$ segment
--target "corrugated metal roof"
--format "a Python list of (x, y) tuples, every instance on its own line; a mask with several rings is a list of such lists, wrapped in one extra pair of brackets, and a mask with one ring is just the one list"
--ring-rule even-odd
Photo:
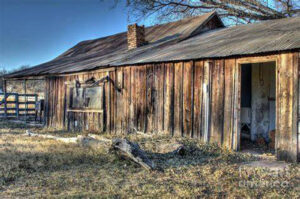
[[(146, 40), (149, 44), (141, 48), (128, 51), (127, 48), (127, 32), (125, 32), (110, 36), (98, 39), (84, 41), (79, 43), (52, 61), (41, 64), (31, 68), (7, 75), (6, 77), (19, 77), (32, 76), (56, 74), (68, 73), (89, 70), (100, 66), (99, 63), (102, 62), (106, 66), (113, 62), (117, 61), (121, 57), (126, 57), (126, 54), (141, 53), (141, 49), (150, 49), (156, 46), (162, 46), (169, 45), (191, 36), (196, 32), (201, 32), (201, 27), (205, 25), (210, 19), (217, 16), (216, 12), (212, 12), (200, 16), (188, 18), (178, 21), (145, 28), (145, 34)], [(220, 26), (223, 26), (222, 21)]]
[[(145, 28), (145, 39), (149, 44), (153, 43), (160, 42), (176, 38), (185, 38), (192, 34), (196, 31), (198, 27), (202, 25), (216, 14), (215, 12), (211, 12), (204, 15), (199, 16), (195, 17), (186, 18), (182, 20), (164, 24), (154, 26)], [(67, 51), (57, 58), (72, 57), (80, 55), (85, 55), (90, 54), (97, 53), (98, 56), (107, 54), (115, 52), (116, 50), (121, 51), (127, 51), (127, 32), (123, 32), (118, 34), (97, 39), (84, 41), (76, 45), (72, 48)]]
[[(202, 33), (195, 36), (189, 37), (194, 30), (199, 26), (204, 23), (203, 19), (196, 22), (190, 22), (192, 18), (169, 24), (159, 26), (155, 26), (147, 29), (148, 33), (147, 36), (151, 44), (127, 51), (127, 39), (124, 40), (125, 35), (121, 36), (123, 33), (109, 37), (80, 43), (59, 57), (54, 60), (27, 70), (19, 72), (9, 75), (9, 77), (17, 77), (39, 75), (59, 74), (77, 72), (112, 66), (129, 65), (135, 64), (172, 61), (234, 56), (237, 55), (246, 55), (296, 49), (300, 49), (300, 17), (266, 21), (260, 23), (245, 25), (241, 25), (228, 28), (222, 28)], [(114, 46), (101, 51), (101, 46), (105, 44)], [(163, 34), (159, 34), (165, 28), (170, 28)], [(170, 32), (177, 30), (177, 32), (170, 35)], [(105, 39), (107, 42), (100, 42)], [(179, 31), (176, 27), (180, 26)], [(119, 42), (119, 46), (115, 44)]]

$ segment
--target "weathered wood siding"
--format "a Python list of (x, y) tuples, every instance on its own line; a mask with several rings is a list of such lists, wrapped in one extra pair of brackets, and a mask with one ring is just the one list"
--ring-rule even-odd
[(277, 66), (277, 77), (276, 100), (276, 139), (276, 147), (277, 155), (278, 159), (281, 159), (291, 161), (297, 161), (297, 153), (299, 156), (298, 146), (299, 142), (298, 138), (298, 123), (297, 121), (299, 117), (298, 113), (299, 99), (298, 87), (299, 75), (299, 53), (284, 53), (279, 56)]
[[(231, 149), (238, 150), (240, 145), (240, 86), (241, 78), (240, 66), (241, 60), (249, 60), (249, 64), (258, 57), (248, 57), (246, 58), (238, 58), (192, 61), (152, 64), (121, 67), (107, 71), (97, 71), (57, 77), (48, 77), (47, 82), (47, 102), (46, 113), (48, 126), (73, 130), (83, 130), (116, 133), (126, 133), (130, 130), (134, 129), (148, 133), (165, 133), (171, 135), (193, 137), (204, 141), (216, 143)], [(277, 134), (277, 149), (279, 158), (295, 160), (299, 155), (298, 142), (299, 138), (298, 127), (298, 120), (300, 116), (298, 82), (299, 52), (295, 53), (285, 53), (271, 56), (277, 60)], [(103, 101), (104, 113), (67, 113), (66, 109), (70, 92), (63, 83), (77, 79), (83, 81), (93, 77), (99, 79), (108, 75), (121, 90), (119, 93), (111, 83), (107, 81), (104, 85)]]
[(67, 105), (70, 98), (71, 92), (64, 83), (66, 82), (73, 81), (77, 79), (81, 81), (87, 80), (92, 77), (99, 79), (109, 75), (111, 79), (115, 79), (115, 72), (95, 72), (93, 73), (86, 73), (78, 74), (70, 76), (52, 77), (48, 77), (46, 80), (46, 105), (45, 110), (46, 122), (47, 126), (55, 128), (62, 128), (77, 131), (86, 130), (98, 132), (101, 131), (106, 131), (110, 132), (115, 130), (114, 121), (116, 110), (114, 109), (116, 106), (110, 104), (115, 102), (115, 96), (116, 94), (114, 90), (112, 85), (108, 82), (104, 84), (103, 94), (104, 98), (103, 108), (106, 112), (104, 114), (100, 113), (89, 113), (67, 112)]

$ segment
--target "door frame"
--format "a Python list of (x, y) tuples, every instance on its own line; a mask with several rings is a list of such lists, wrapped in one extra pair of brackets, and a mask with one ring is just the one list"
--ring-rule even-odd
[[(280, 109), (277, 97), (279, 90), (278, 83), (279, 85), (278, 75), (278, 71), (280, 60), (280, 59), (279, 55), (272, 55), (270, 56), (261, 56), (251, 57), (239, 58), (236, 60), (236, 64), (235, 66), (236, 68), (235, 81), (237, 85), (235, 88), (234, 97), (235, 101), (234, 106), (234, 111), (233, 140), (233, 144), (232, 149), (237, 151), (240, 150), (241, 124), (240, 120), (241, 108), (241, 68), (243, 64), (265, 63), (266, 62), (275, 62), (275, 92), (276, 90), (275, 99), (276, 100), (275, 107), (276, 116), (275, 121), (275, 129), (277, 132), (278, 116), (278, 110)], [(275, 150), (277, 147), (277, 140), (279, 139), (276, 139), (275, 144)]]

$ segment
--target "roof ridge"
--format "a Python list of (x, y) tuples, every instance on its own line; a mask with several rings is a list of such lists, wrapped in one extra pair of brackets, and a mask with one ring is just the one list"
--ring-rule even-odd
[[(48, 75), (55, 75), (87, 71), (103, 68), (122, 66), (129, 66), (137, 64), (142, 64), (193, 60), (223, 58), (236, 56), (240, 57), (246, 55), (255, 55), (269, 53), (275, 53), (289, 51), (293, 50), (298, 52), (300, 48), (300, 44), (298, 41), (300, 37), (300, 31), (298, 31), (300, 27), (300, 17), (293, 17), (284, 19), (263, 21), (263, 23), (258, 23), (247, 25), (242, 25), (226, 28), (222, 28), (204, 33), (181, 42), (168, 43), (164, 43), (142, 47), (132, 51), (127, 51), (124, 46), (120, 48), (119, 43), (113, 46), (113, 50), (106, 54), (102, 52), (81, 57), (65, 57), (60, 60), (53, 60), (33, 67), (24, 71), (9, 74), (4, 78), (13, 78)], [(279, 31), (271, 31), (275, 29)], [(119, 52), (114, 51), (119, 49)], [(118, 40), (120, 38), (114, 38)]]
[[(169, 27), (179, 26), (189, 26), (189, 24), (195, 24), (192, 26), (195, 26), (191, 33), (203, 26), (203, 24), (208, 23), (206, 22), (217, 14), (217, 12), (216, 11), (212, 11), (201, 15), (190, 17), (184, 18), (180, 20), (175, 21), (156, 25), (145, 27), (146, 35), (145, 35), (149, 40), (152, 44), (153, 40), (159, 41), (157, 40), (163, 39), (157, 37), (158, 32), (162, 35), (166, 34), (166, 37), (162, 38), (167, 38), (167, 33), (168, 35), (170, 34), (163, 31), (164, 33), (161, 32), (164, 27), (168, 28)], [(77, 55), (75, 54), (78, 54), (82, 52), (77, 52), (74, 50), (79, 49), (88, 49), (93, 43), (97, 44), (98, 43), (104, 42), (114, 38), (118, 40), (118, 38), (122, 37), (123, 38), (127, 37), (127, 31), (123, 31), (115, 34), (109, 35), (103, 37), (92, 39), (80, 41), (70, 48), (61, 54), (54, 58), (54, 60), (61, 59), (59, 58), (71, 56), (70, 57)], [(156, 32), (156, 36), (151, 34), (154, 32), (152, 31)], [(158, 29), (162, 30), (158, 31)]]
[[(145, 26), (145, 30), (146, 29), (152, 28), (160, 26), (167, 25), (174, 23), (176, 23), (189, 20), (202, 17), (206, 15), (211, 16), (218, 13), (216, 12), (218, 11), (211, 11), (213, 12), (209, 12), (201, 15), (192, 16), (180, 19), (180, 20), (173, 21), (160, 24), (157, 24), (149, 26)], [(93, 39), (84, 40), (77, 43), (76, 45), (77, 45), (84, 42), (99, 40), (104, 39), (109, 37), (127, 33), (127, 31), (122, 31), (124, 32), (120, 32), (113, 34), (101, 37)]]
[(166, 23), (157, 24), (150, 26), (145, 26), (145, 28), (153, 28), (153, 27), (165, 25), (179, 22), (186, 21), (202, 17), (206, 15), (211, 16), (215, 14), (217, 14), (217, 12), (215, 11), (211, 11), (213, 12), (208, 12), (204, 14), (200, 15), (186, 17), (175, 21), (166, 22)]

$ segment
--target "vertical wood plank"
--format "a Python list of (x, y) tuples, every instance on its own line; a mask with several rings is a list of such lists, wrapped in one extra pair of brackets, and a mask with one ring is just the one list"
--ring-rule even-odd
[(175, 63), (174, 68), (174, 92), (174, 136), (182, 136), (183, 127), (182, 106), (183, 105), (182, 102), (182, 81), (183, 67), (183, 63), (181, 62), (177, 63)]
[(216, 60), (212, 68), (212, 96), (211, 117), (211, 141), (220, 145), (222, 144), (223, 137), (223, 133), (224, 111), (224, 60)]
[(275, 143), (275, 149), (277, 155), (277, 150), (280, 145), (279, 140), (280, 142), (280, 113), (281, 107), (280, 86), (281, 76), (280, 78), (281, 64), (281, 56), (279, 55), (277, 59), (276, 68), (276, 86), (275, 91), (276, 89), (276, 102), (275, 100), (276, 106), (276, 119), (275, 117), (276, 122), (276, 126)]
[(142, 116), (141, 111), (142, 113), (141, 106), (141, 101), (140, 97), (141, 93), (140, 94), (141, 88), (141, 86), (140, 81), (141, 83), (140, 75), (141, 71), (140, 67), (136, 67), (135, 72), (135, 77), (134, 82), (136, 89), (136, 94), (135, 92), (134, 96), (136, 100), (135, 101), (135, 110), (136, 124), (136, 128), (138, 131), (142, 131), (141, 129), (142, 123), (141, 125)]
[(278, 93), (278, 98), (280, 105), (280, 111), (278, 115), (279, 119), (278, 130), (277, 135), (278, 139), (277, 146), (277, 155), (278, 159), (282, 160), (287, 158), (288, 156), (288, 148), (289, 148), (285, 142), (285, 141), (290, 140), (291, 140), (291, 136), (289, 132), (291, 132), (292, 131), (290, 122), (291, 118), (289, 107), (291, 106), (290, 101), (291, 95), (289, 90), (290, 85), (292, 84), (289, 72), (289, 67), (291, 66), (291, 62), (288, 54), (282, 54), (281, 57), (281, 61), (279, 71), (279, 79), (280, 93)]
[(240, 148), (240, 118), (241, 100), (241, 68), (240, 64), (236, 63), (235, 65), (234, 74), (234, 94), (233, 111), (234, 115), (233, 116), (233, 138), (232, 143), (233, 141), (232, 149), (235, 150), (239, 150)]
[(154, 127), (153, 120), (153, 103), (154, 99), (153, 87), (152, 89), (153, 85), (154, 78), (153, 75), (153, 66), (151, 65), (147, 65), (147, 74), (146, 87), (147, 91), (146, 98), (146, 113), (147, 119), (145, 125), (146, 132), (152, 132)]
[(197, 138), (201, 138), (202, 136), (201, 137), (202, 130), (201, 132), (202, 124), (202, 110), (203, 88), (204, 68), (203, 61), (197, 61), (195, 62), (194, 85), (194, 123), (193, 127), (194, 129), (194, 133)]
[(279, 108), (277, 118), (278, 116), (276, 127), (277, 130), (276, 135), (276, 146), (277, 158), (280, 160), (284, 160), (296, 162), (297, 160), (297, 118), (297, 112), (296, 114), (298, 100), (296, 94), (298, 90), (298, 75), (294, 75), (298, 73), (298, 55), (293, 53), (282, 53), (280, 57), (280, 63), (278, 66), (278, 75), (277, 79), (279, 88), (276, 94), (278, 102)]
[(184, 63), (183, 74), (183, 132), (185, 136), (187, 136), (191, 137), (192, 135), (192, 99), (193, 87), (192, 89), (193, 81), (193, 62), (186, 62)]
[(166, 87), (165, 89), (166, 83), (166, 68), (165, 64), (162, 64), (163, 70), (162, 85), (163, 83), (162, 88), (162, 95), (163, 99), (162, 106), (162, 122), (163, 120), (162, 127), (162, 133), (166, 133), (165, 128), (166, 128), (165, 125), (165, 97), (166, 99), (165, 93)]
[[(69, 100), (70, 102), (69, 98), (70, 94), (69, 90), (71, 90), (66, 86), (68, 85), (64, 85), (64, 111), (63, 109), (64, 114), (63, 118), (64, 122), (63, 121), (64, 129), (67, 129), (68, 128), (67, 123), (68, 125), (68, 114), (67, 110), (69, 106)], [(66, 77), (65, 81), (68, 81)]]
[(153, 69), (153, 76), (154, 80), (152, 89), (153, 109), (153, 125), (153, 131), (158, 132), (162, 132), (163, 130), (163, 83), (163, 76), (164, 74), (163, 69), (163, 65), (161, 64), (154, 64)]
[[(111, 133), (111, 94), (110, 90), (111, 92), (110, 86), (111, 88), (111, 82), (106, 82), (105, 85), (105, 92), (106, 100), (105, 98), (106, 106), (106, 120), (107, 132)], [(106, 75), (110, 76), (109, 72), (107, 72)]]
[(136, 130), (141, 131), (141, 126), (140, 122), (141, 118), (140, 99), (140, 88), (141, 84), (139, 83), (140, 81), (140, 67), (135, 67), (134, 71), (134, 75), (135, 93), (132, 95), (134, 95), (135, 103), (134, 107), (135, 111), (134, 112), (135, 116), (135, 120)]
[(298, 147), (297, 151), (298, 150), (297, 154), (298, 158), (297, 158), (299, 163), (300, 161), (300, 77), (299, 79), (300, 73), (300, 51), (298, 54), (298, 72), (297, 76), (298, 80), (298, 100), (297, 105), (298, 103), (297, 111), (298, 109), (298, 117), (297, 115), (298, 122), (297, 120), (298, 128), (298, 134), (297, 143)]
[(126, 67), (125, 69), (124, 67), (124, 88), (123, 92), (124, 98), (123, 105), (124, 103), (124, 116), (122, 120), (122, 124), (123, 132), (124, 130), (126, 134), (128, 129), (129, 129), (130, 117), (131, 117), (130, 112), (131, 94), (131, 72), (130, 67)]
[(296, 132), (297, 127), (295, 123), (296, 119), (295, 120), (296, 115), (295, 110), (297, 99), (294, 95), (297, 89), (298, 91), (297, 78), (294, 73), (298, 73), (298, 67), (296, 63), (298, 58), (291, 53), (283, 53), (280, 57), (280, 66), (278, 70), (278, 74), (279, 88), (280, 92), (276, 94), (279, 102), (280, 110), (279, 110), (277, 129), (279, 129), (276, 136), (277, 141), (276, 145), (277, 153), (278, 160), (297, 161), (297, 137)]
[(50, 77), (48, 79), (48, 90), (49, 88), (48, 93), (48, 112), (47, 110), (48, 118), (48, 127), (51, 127), (52, 113), (51, 115), (52, 105), (53, 91), (52, 89), (53, 79), (54, 78)]
[(117, 92), (114, 86), (114, 85), (116, 81), (115, 75), (115, 71), (111, 71), (113, 72), (109, 72), (110, 78), (113, 81), (109, 83), (110, 89), (110, 108), (111, 114), (110, 113), (111, 118), (110, 116), (111, 123), (110, 121), (111, 131), (113, 133), (115, 133), (115, 118), (116, 114), (115, 109), (116, 109), (115, 98), (116, 92)]
[(53, 107), (54, 109), (54, 113), (55, 117), (54, 117), (55, 119), (53, 125), (55, 128), (59, 128), (60, 124), (59, 117), (59, 109), (58, 111), (59, 107), (59, 77), (56, 77), (55, 80), (55, 95), (54, 102), (55, 106)]
[(164, 112), (164, 128), (166, 132), (167, 132), (171, 135), (173, 135), (174, 125), (174, 64), (170, 64), (165, 64), (165, 79), (164, 84), (165, 82), (164, 91), (165, 95)]
[(141, 66), (139, 69), (139, 89), (138, 93), (139, 105), (139, 113), (138, 126), (139, 130), (144, 132), (146, 131), (145, 127), (146, 117), (146, 101), (147, 89), (147, 85), (146, 80), (147, 70), (146, 66)]
[(55, 121), (55, 107), (54, 109), (55, 103), (55, 97), (56, 97), (55, 93), (56, 89), (55, 88), (56, 83), (56, 79), (57, 78), (53, 77), (51, 83), (51, 89), (50, 87), (51, 91), (52, 91), (50, 97), (51, 95), (51, 106), (50, 111), (51, 109), (50, 114), (51, 112), (50, 117), (50, 126), (52, 127), (56, 127), (54, 126), (55, 122), (52, 121)]
[(130, 129), (135, 128), (136, 128), (137, 124), (136, 111), (136, 83), (138, 83), (134, 80), (136, 80), (136, 71), (137, 69), (133, 67), (130, 68), (131, 74), (131, 81), (130, 85), (131, 89), (130, 106), (130, 122), (129, 127)]
[(151, 130), (152, 132), (157, 133), (158, 129), (159, 111), (159, 100), (158, 102), (159, 95), (158, 97), (159, 91), (159, 77), (158, 77), (160, 69), (160, 65), (158, 64), (153, 64), (153, 78), (152, 91), (151, 89), (152, 95), (151, 93), (152, 99), (152, 106), (153, 122), (153, 126)]
[(116, 84), (120, 89), (121, 87), (121, 92), (116, 92), (116, 131), (122, 133), (123, 133), (122, 128), (122, 121), (125, 116), (124, 109), (125, 111), (124, 102), (124, 93), (125, 95), (123, 80), (123, 68), (118, 68), (116, 72)]
[(297, 162), (298, 158), (298, 110), (297, 112), (299, 97), (297, 93), (299, 89), (299, 83), (298, 85), (299, 77), (299, 54), (297, 51), (296, 53), (292, 53), (293, 59), (292, 67), (293, 69), (293, 104), (292, 111), (293, 109), (292, 116), (293, 119), (292, 124), (292, 141), (291, 152), (292, 160), (293, 162)]
[(61, 78), (57, 77), (55, 79), (55, 95), (54, 99), (55, 109), (53, 106), (54, 110), (55, 118), (53, 126), (56, 128), (59, 128), (60, 124), (59, 117), (59, 109), (58, 111), (59, 107), (59, 79)]
[(234, 77), (235, 59), (225, 59), (225, 88), (224, 107), (224, 129), (223, 133), (224, 137), (223, 141), (223, 146), (230, 149), (232, 148), (232, 142), (233, 122), (232, 124), (233, 118), (233, 104), (234, 84)]
[(59, 82), (60, 82), (59, 85), (59, 115), (60, 127), (58, 128), (63, 129), (64, 127), (64, 81), (63, 77), (60, 77)]
[(209, 142), (210, 136), (210, 126), (211, 98), (211, 69), (213, 65), (214, 64), (210, 61), (204, 61), (204, 69), (203, 88), (203, 107), (202, 122), (202, 126), (203, 138), (202, 138), (205, 143)]

